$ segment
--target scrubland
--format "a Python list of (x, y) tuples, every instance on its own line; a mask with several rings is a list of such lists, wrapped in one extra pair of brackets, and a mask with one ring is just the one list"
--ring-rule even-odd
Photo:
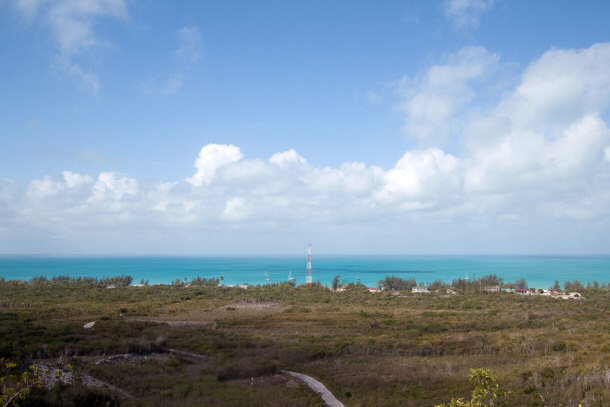
[[(514, 294), (473, 292), (414, 294), (402, 289), (373, 293), (357, 286), (343, 292), (332, 292), (318, 285), (293, 287), (288, 284), (239, 289), (213, 286), (206, 281), (187, 287), (183, 284), (135, 287), (119, 285), (111, 290), (93, 280), (39, 280), (27, 282), (0, 282), (0, 358), (18, 363), (17, 369), (25, 370), (32, 362), (73, 372), (73, 382), (35, 390), (20, 405), (113, 405), (316, 406), (323, 405), (321, 398), (301, 383), (277, 374), (283, 369), (304, 373), (321, 380), (346, 406), (432, 406), (470, 393), (468, 378), (471, 368), (488, 368), (497, 376), (501, 390), (510, 391), (509, 406), (610, 406), (610, 292), (605, 288), (583, 289), (585, 299), (571, 300)], [(123, 391), (119, 392), (88, 384), (87, 377), (93, 377)], [(117, 354), (129, 354), (135, 357), (110, 363), (96, 363)], [(96, 321), (91, 329), (83, 329), (83, 324)], [(199, 355), (193, 358), (172, 349)]]

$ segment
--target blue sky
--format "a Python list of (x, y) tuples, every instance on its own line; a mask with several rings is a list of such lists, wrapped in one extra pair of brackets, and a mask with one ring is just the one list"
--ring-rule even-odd
[(170, 254), (299, 253), (308, 238), (323, 253), (606, 253), (610, 232), (610, 141), (608, 106), (610, 99), (610, 5), (602, 1), (539, 1), (473, 0), (365, 2), (343, 1), (210, 2), (95, 0), (0, 0), (0, 253), (159, 253)]

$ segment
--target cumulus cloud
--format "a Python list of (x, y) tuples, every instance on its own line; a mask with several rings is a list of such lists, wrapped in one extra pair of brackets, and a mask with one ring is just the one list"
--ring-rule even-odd
[(112, 209), (120, 209), (121, 205), (118, 205), (125, 196), (137, 194), (137, 180), (111, 172), (103, 172), (98, 175), (98, 180), (94, 183), (91, 194), (87, 200), (88, 203), (96, 204), (101, 203), (110, 203)]
[(610, 100), (610, 79), (608, 75), (608, 64), (610, 64), (610, 43), (600, 43), (585, 49), (553, 49), (544, 53), (542, 57), (531, 64), (526, 70), (518, 87), (498, 105), (495, 114), (510, 118), (510, 126), (540, 130), (550, 130), (564, 126), (591, 112), (599, 112), (607, 107)]
[(65, 184), (67, 188), (76, 188), (88, 184), (92, 183), (93, 181), (92, 177), (88, 175), (83, 175), (69, 171), (65, 171), (62, 173), (64, 180)]
[(488, 77), (495, 71), (500, 57), (496, 54), (490, 53), (482, 47), (465, 47), (458, 52), (447, 57), (446, 63), (435, 65), (412, 79), (408, 78), (403, 78), (400, 91), (404, 96), (404, 101), (401, 106), (406, 114), (406, 122), (404, 128), (407, 134), (425, 144), (437, 145), (460, 130), (462, 116), (456, 117), (463, 112), (476, 94), (471, 84), (477, 80)]
[[(3, 224), (55, 228), (61, 227), (67, 233), (111, 227), (171, 235), (247, 237), (255, 233), (302, 233), (316, 226), (330, 232), (374, 234), (381, 238), (388, 231), (399, 237), (430, 233), (429, 242), (436, 242), (433, 232), (451, 230), (458, 244), (466, 246), (463, 230), (470, 230), (479, 243), (485, 243), (482, 232), (505, 225), (500, 234), (537, 224), (541, 231), (547, 225), (598, 225), (602, 235), (610, 222), (610, 129), (605, 119), (610, 99), (610, 44), (598, 44), (582, 50), (550, 50), (529, 65), (499, 100), (491, 102), (472, 81), (493, 79), (500, 57), (481, 48), (468, 48), (448, 57), (445, 63), (432, 66), (412, 80), (403, 94), (407, 125), (427, 129), (423, 140), (431, 140), (439, 133), (458, 134), (460, 146), (453, 152), (439, 144), (408, 149), (390, 169), (359, 162), (347, 162), (335, 167), (315, 167), (294, 149), (273, 153), (267, 160), (245, 157), (238, 145), (208, 144), (202, 147), (194, 162), (195, 173), (182, 180), (161, 184), (140, 182), (123, 174), (104, 172), (94, 176), (66, 171), (59, 177), (46, 175), (22, 187), (6, 178), (0, 184), (0, 216)], [(417, 115), (415, 100), (429, 101), (429, 95), (448, 101), (446, 113), (435, 116)]]
[(385, 174), (383, 188), (377, 192), (377, 198), (384, 202), (401, 202), (409, 207), (432, 208), (450, 201), (453, 195), (458, 194), (461, 187), (460, 176), (460, 164), (457, 158), (437, 148), (433, 148), (426, 150), (416, 150), (406, 152), (393, 168)]
[(588, 181), (600, 168), (604, 155), (604, 148), (608, 145), (610, 133), (602, 115), (610, 101), (610, 80), (608, 76), (610, 59), (610, 43), (594, 45), (583, 50), (550, 50), (526, 69), (515, 89), (483, 116), (471, 121), (465, 132), (469, 163), (465, 176), (465, 188), (469, 190), (518, 190), (522, 188), (547, 190), (552, 187), (576, 187)]
[(294, 149), (291, 149), (286, 151), (273, 154), (269, 159), (269, 162), (273, 163), (281, 167), (288, 166), (292, 164), (303, 165), (307, 163), (305, 159), (297, 153)]
[(610, 140), (610, 131), (597, 115), (587, 115), (566, 128), (559, 137), (547, 141), (542, 134), (531, 131), (510, 132), (495, 144), (478, 147), (474, 150), (465, 177), (465, 186), (466, 190), (510, 191), (514, 193), (526, 189), (532, 190), (558, 188), (578, 187), (581, 182), (586, 182), (588, 174), (592, 173), (600, 163), (603, 156), (602, 146)]
[(444, 13), (446, 18), (452, 22), (457, 28), (476, 28), (482, 15), (490, 11), (493, 7), (496, 0), (446, 0), (443, 4)]
[(201, 149), (198, 157), (195, 162), (195, 166), (198, 171), (191, 177), (185, 180), (195, 186), (199, 186), (211, 183), (215, 176), (217, 171), (231, 163), (241, 160), (243, 155), (238, 147), (231, 145), (208, 144)]
[(93, 181), (91, 176), (74, 173), (70, 171), (65, 171), (62, 173), (63, 179), (56, 181), (47, 175), (41, 179), (31, 181), (28, 186), (28, 196), (29, 196), (35, 199), (40, 199), (56, 195), (63, 190), (77, 188), (87, 184), (91, 184)]
[(248, 215), (248, 210), (245, 202), (243, 198), (238, 197), (236, 198), (232, 198), (227, 201), (224, 209), (220, 215), (220, 217), (226, 220), (233, 221), (237, 221), (245, 219)]

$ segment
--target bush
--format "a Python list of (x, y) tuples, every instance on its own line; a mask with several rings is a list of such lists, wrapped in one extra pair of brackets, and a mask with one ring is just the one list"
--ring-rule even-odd
[(471, 369), (470, 382), (474, 387), (470, 401), (460, 398), (457, 399), (453, 398), (451, 402), (438, 405), (435, 407), (470, 407), (503, 406), (507, 405), (507, 399), (510, 392), (498, 392), (497, 378), (487, 369)]
[(224, 381), (243, 378), (258, 377), (258, 376), (273, 375), (279, 371), (277, 364), (271, 361), (251, 358), (241, 360), (235, 364), (230, 364), (221, 369), (217, 376), (217, 381)]

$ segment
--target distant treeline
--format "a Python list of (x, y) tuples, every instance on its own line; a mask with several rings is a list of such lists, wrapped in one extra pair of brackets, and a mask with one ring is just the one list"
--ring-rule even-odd
[[(376, 286), (381, 290), (411, 290), (416, 287), (426, 287), (431, 291), (452, 289), (457, 291), (472, 292), (481, 292), (491, 288), (524, 289), (534, 289), (533, 287), (529, 287), (525, 279), (521, 278), (511, 282), (506, 282), (495, 274), (489, 274), (476, 279), (454, 279), (450, 284), (441, 280), (436, 280), (430, 283), (418, 282), (414, 278), (405, 279), (392, 275), (378, 281)], [(131, 285), (133, 278), (128, 275), (98, 278), (92, 277), (72, 277), (65, 275), (50, 277), (40, 276), (32, 278), (28, 283), (36, 285), (48, 284), (53, 285), (76, 285), (110, 287), (125, 287)], [(585, 290), (610, 290), (610, 284), (606, 282), (590, 282), (585, 285), (578, 280), (566, 281), (561, 286), (558, 280), (548, 289), (554, 291), (577, 292)], [(203, 278), (198, 276), (189, 280), (183, 280), (177, 279), (171, 283), (175, 286), (200, 286), (215, 287), (221, 285), (221, 280), (216, 278)], [(363, 284), (344, 281), (340, 283), (338, 274), (332, 281), (332, 289), (336, 290), (340, 285), (345, 289), (367, 288)], [(274, 284), (268, 284), (264, 286), (272, 286), (276, 285), (288, 288), (294, 287), (293, 281)], [(323, 288), (322, 284), (316, 281), (311, 286), (317, 288)], [(148, 280), (141, 280), (139, 285), (149, 286)], [(5, 279), (0, 276), (0, 283), (4, 283)]]
[[(33, 285), (80, 285), (84, 286), (123, 287), (129, 286), (133, 281), (132, 275), (119, 275), (112, 277), (105, 277), (101, 278), (91, 277), (72, 277), (65, 275), (60, 275), (49, 278), (42, 276), (32, 278), (29, 283)], [(182, 281), (178, 279), (172, 283), (174, 285), (210, 286), (218, 286), (221, 280), (214, 278), (204, 278), (197, 276), (189, 282), (186, 279)], [(138, 285), (148, 286), (150, 281), (142, 279)], [(0, 277), (0, 283), (6, 282), (5, 278)]]
[(111, 286), (122, 287), (130, 285), (134, 279), (131, 276), (125, 275), (110, 277), (104, 277), (100, 279), (93, 277), (72, 277), (65, 275), (61, 275), (59, 276), (55, 276), (49, 279), (44, 276), (33, 277), (30, 281), (31, 284), (47, 284), (60, 285), (71, 284), (93, 286)]
[[(534, 288), (528, 286), (526, 280), (522, 278), (518, 279), (513, 282), (504, 282), (502, 278), (494, 274), (489, 274), (476, 279), (459, 279), (453, 280), (451, 284), (445, 282), (441, 280), (436, 280), (431, 283), (417, 282), (414, 278), (404, 279), (392, 275), (378, 281), (377, 285), (380, 290), (410, 290), (417, 286), (426, 287), (431, 291), (435, 291), (441, 289), (450, 289), (462, 291), (484, 291), (492, 287), (512, 289), (523, 289)], [(570, 292), (576, 292), (586, 290), (608, 290), (610, 287), (607, 282), (600, 283), (596, 281), (589, 283), (585, 286), (578, 280), (572, 281), (565, 281), (563, 285), (563, 291)], [(547, 288), (554, 291), (562, 291), (562, 287), (557, 279), (553, 286)]]

